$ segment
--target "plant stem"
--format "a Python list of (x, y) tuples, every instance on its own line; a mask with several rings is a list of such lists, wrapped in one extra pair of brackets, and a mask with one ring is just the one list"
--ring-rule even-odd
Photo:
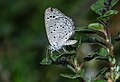
[(113, 45), (112, 45), (110, 32), (108, 26), (108, 21), (105, 21), (101, 20), (102, 23), (104, 27), (105, 32), (106, 42), (108, 43), (109, 55), (113, 57), (114, 56)]
[[(108, 44), (109, 55), (107, 55), (111, 57), (111, 59), (114, 59), (114, 52), (113, 45), (111, 41), (111, 37), (110, 32), (108, 26), (108, 21), (103, 21), (104, 29), (106, 33), (106, 40)], [(108, 78), (108, 82), (115, 82), (114, 79), (115, 78), (111, 78), (114, 76), (112, 76), (114, 72), (113, 69), (114, 64), (113, 61), (115, 60), (109, 60), (110, 70), (110, 74)]]

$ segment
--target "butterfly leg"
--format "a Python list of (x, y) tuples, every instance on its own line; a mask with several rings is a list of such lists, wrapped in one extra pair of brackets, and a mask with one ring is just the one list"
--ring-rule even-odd
[(58, 50), (56, 50), (57, 52), (61, 54), (62, 53)]
[(53, 53), (53, 51), (51, 51), (51, 56)]
[(66, 52), (68, 51), (63, 47), (63, 51)]

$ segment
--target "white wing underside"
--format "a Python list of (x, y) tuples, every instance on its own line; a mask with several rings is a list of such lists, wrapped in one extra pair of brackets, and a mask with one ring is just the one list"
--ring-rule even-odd
[(47, 35), (49, 42), (51, 46), (58, 46), (71, 45), (76, 43), (76, 40), (68, 40), (74, 33), (75, 32), (74, 29), (74, 27), (75, 29), (74, 24), (70, 18), (66, 16), (58, 10), (53, 8), (48, 8), (47, 10), (46, 8), (45, 15), (45, 23)]

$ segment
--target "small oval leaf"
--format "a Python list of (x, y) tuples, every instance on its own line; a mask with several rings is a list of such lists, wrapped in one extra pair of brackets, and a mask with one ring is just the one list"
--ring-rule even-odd
[(71, 79), (75, 79), (81, 77), (81, 75), (79, 74), (60, 74), (60, 76)]
[(98, 23), (91, 23), (93, 24), (89, 24), (88, 27), (89, 28), (103, 32), (104, 32), (104, 26), (102, 24)]
[(52, 60), (44, 58), (40, 63), (40, 64), (44, 65), (48, 65), (52, 64)]
[(103, 15), (97, 18), (99, 20), (107, 21), (108, 20), (113, 16), (117, 14), (119, 12), (116, 10), (110, 10), (108, 11)]

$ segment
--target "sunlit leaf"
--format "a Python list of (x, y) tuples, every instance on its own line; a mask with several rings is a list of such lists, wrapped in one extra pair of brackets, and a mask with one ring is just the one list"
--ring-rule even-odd
[(81, 77), (81, 75), (79, 74), (60, 74), (60, 76), (71, 79), (75, 79)]
[(107, 56), (108, 52), (105, 48), (99, 48), (99, 50), (95, 53), (97, 53), (102, 56)]
[(111, 10), (111, 8), (120, 0), (98, 0), (96, 3), (91, 6), (91, 9), (99, 15), (101, 16), (105, 14), (107, 11)]
[(116, 10), (110, 10), (106, 12), (103, 16), (105, 17), (109, 17), (117, 14), (119, 12)]
[(115, 4), (116, 6), (116, 3), (120, 0), (112, 0), (111, 5), (112, 8)]
[(102, 20), (106, 21), (110, 19), (110, 18), (118, 13), (118, 11), (114, 10), (111, 10), (107, 11), (104, 15), (97, 18), (98, 20)]
[(92, 23), (88, 25), (88, 29), (89, 28), (103, 32), (104, 32), (104, 26), (102, 24), (98, 23)]

